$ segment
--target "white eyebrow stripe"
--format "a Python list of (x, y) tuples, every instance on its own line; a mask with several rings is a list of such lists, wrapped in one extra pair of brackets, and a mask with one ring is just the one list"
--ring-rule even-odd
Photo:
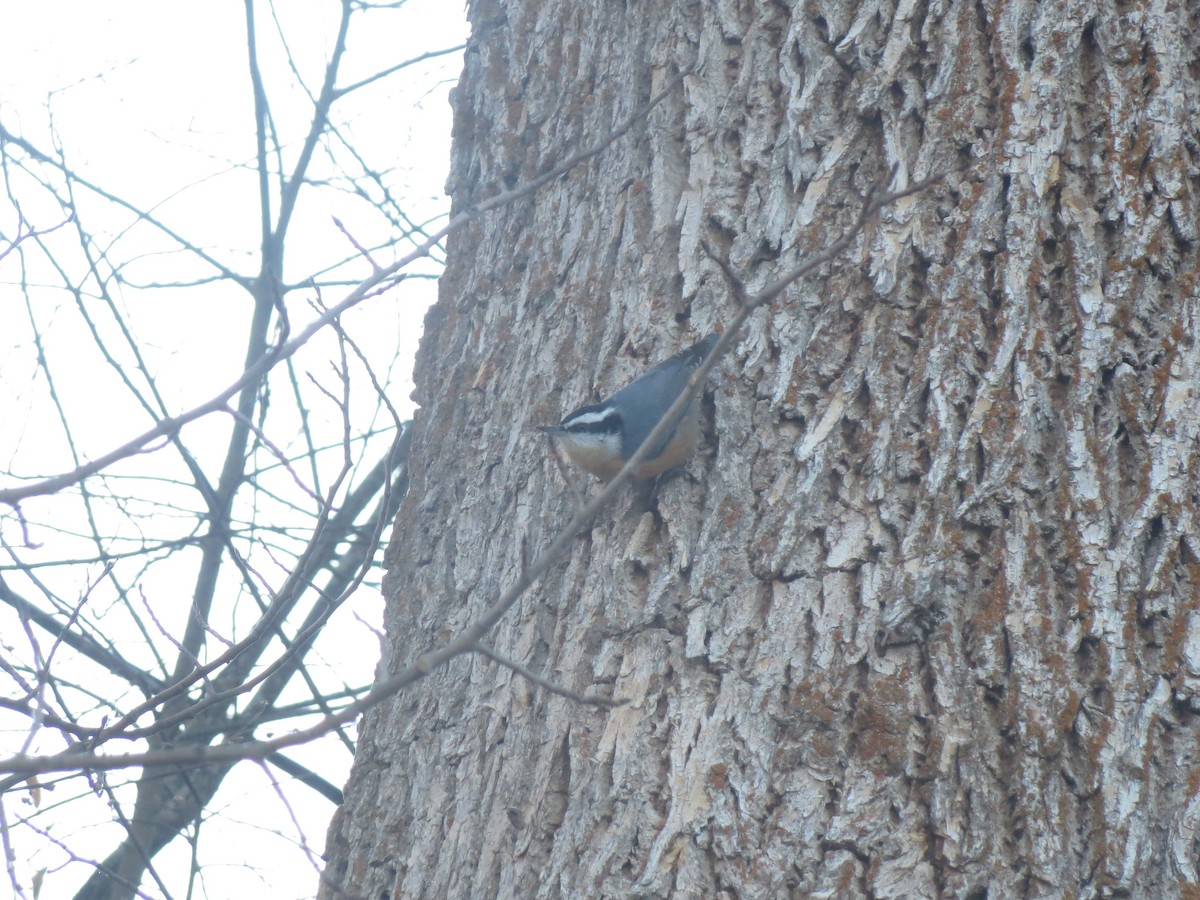
[(570, 417), (563, 422), (563, 427), (569, 427), (579, 425), (585, 425), (600, 424), (613, 417), (614, 411), (610, 409), (601, 411), (589, 411), (580, 413)]

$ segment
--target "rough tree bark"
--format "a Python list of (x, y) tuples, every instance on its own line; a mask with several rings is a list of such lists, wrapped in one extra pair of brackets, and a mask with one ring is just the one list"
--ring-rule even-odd
[(852, 221), (868, 188), (897, 166), (894, 187), (940, 173), (945, 182), (882, 213), (843, 258), (752, 319), (705, 401), (706, 442), (686, 473), (650, 494), (630, 488), (491, 635), (495, 648), (568, 687), (630, 699), (612, 711), (550, 695), (479, 655), (461, 658), (366, 718), (345, 803), (331, 828), (324, 896), (415, 897), (924, 897), (1197, 896), (1200, 801), (1200, 554), (1196, 534), (1200, 6), (1165, 2), (650, 2), (472, 2), (473, 37), (457, 99), (451, 191), (458, 209), (529, 177), (606, 132), (677, 72), (694, 66), (683, 86), (596, 161), (456, 236), (417, 364), (419, 411), (411, 483), (389, 552), (388, 667), (457, 633), (518, 574), (523, 540), (536, 552), (568, 516), (571, 497), (533, 430), (732, 318), (729, 290), (698, 242), (708, 239), (754, 289), (825, 245)]

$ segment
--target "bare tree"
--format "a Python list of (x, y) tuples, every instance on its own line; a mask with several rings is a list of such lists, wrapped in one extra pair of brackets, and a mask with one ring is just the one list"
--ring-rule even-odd
[[(246, 1), (242, 63), (248, 97), (244, 157), (212, 160), (202, 181), (171, 184), (168, 196), (146, 200), (136, 184), (116, 188), (91, 179), (78, 161), (86, 151), (65, 141), (52, 118), (47, 142), (0, 117), (0, 165), (10, 209), (0, 227), (6, 340), (25, 340), (5, 362), (5, 476), (0, 481), (0, 605), (4, 607), (0, 703), (7, 735), (0, 823), (9, 882), (16, 894), (62, 893), (63, 878), (81, 880), (71, 860), (95, 867), (77, 896), (91, 898), (184, 894), (205, 882), (202, 835), (222, 819), (210, 801), (242, 757), (260, 760), (280, 799), (258, 827), (291, 817), (306, 855), (302, 789), (338, 803), (340, 775), (355, 747), (352, 733), (327, 725), (325, 760), (314, 767), (275, 748), (254, 753), (255, 740), (326, 720), (368, 692), (376, 649), (373, 630), (345, 600), (373, 576), (376, 549), (406, 487), (407, 429), (393, 403), (403, 389), (403, 373), (394, 371), (400, 307), (418, 296), (409, 287), (437, 273), (443, 251), (441, 213), (412, 198), (427, 186), (406, 183), (403, 127), (387, 145), (363, 140), (364, 121), (400, 115), (398, 84), (421, 77), (425, 93), (443, 76), (424, 63), (462, 50), (430, 47), (413, 58), (353, 59), (350, 49), (399, 25), (393, 4), (340, 3), (318, 62), (286, 10)], [(220, 205), (224, 229), (214, 241), (204, 224), (179, 217), (177, 198), (207, 193)], [(191, 846), (184, 866), (156, 864), (159, 851), (178, 838)], [(114, 826), (99, 841), (79, 825), (95, 820), (97, 805)], [(257, 223), (257, 248), (237, 246), (235, 236), (246, 223)], [(35, 873), (25, 863), (34, 848), (55, 846)], [(351, 675), (333, 667), (348, 656), (360, 661)], [(215, 765), (195, 765), (207, 751), (223, 751)], [(105, 859), (88, 857), (104, 841)], [(253, 847), (239, 863), (254, 867)]]
[[(1200, 178), (1200, 15), (1195, 4), (905, 3), (544, 4), (472, 4), (473, 35), (457, 95), (452, 197), (461, 211), (606, 133), (679, 72), (689, 72), (677, 90), (596, 160), (458, 234), (418, 358), (412, 481), (387, 552), (386, 656), (392, 672), (466, 634), (554, 542), (576, 501), (534, 430), (718, 326), (738, 322), (739, 303), (851, 234), (850, 247), (750, 317), (706, 396), (707, 441), (684, 475), (656, 488), (626, 488), (490, 633), (488, 649), (573, 694), (553, 693), (486, 653), (460, 656), (366, 716), (346, 799), (330, 830), (325, 897), (1194, 896), (1199, 889), (1196, 779), (1200, 628), (1196, 528)], [(942, 183), (882, 210), (854, 231), (870, 192), (942, 175)], [(579, 703), (584, 693), (627, 701), (616, 707)]]

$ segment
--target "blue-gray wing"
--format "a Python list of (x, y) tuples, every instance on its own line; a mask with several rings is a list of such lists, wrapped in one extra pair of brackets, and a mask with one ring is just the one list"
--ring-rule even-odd
[[(690, 378), (720, 337), (715, 333), (665, 361), (613, 395), (611, 402), (620, 408), (624, 421), (624, 440), (622, 450), (627, 459), (637, 449), (657, 424), (659, 420), (687, 385)], [(674, 427), (655, 446), (646, 459), (651, 460), (658, 456), (669, 443), (674, 433)]]

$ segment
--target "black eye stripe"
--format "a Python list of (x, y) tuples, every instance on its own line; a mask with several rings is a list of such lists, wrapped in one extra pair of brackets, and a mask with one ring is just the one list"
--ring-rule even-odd
[(598, 422), (592, 422), (576, 424), (571, 424), (563, 426), (565, 431), (574, 434), (614, 434), (619, 431), (619, 427), (616, 423), (609, 420)]
[(564, 419), (560, 427), (566, 432), (576, 434), (615, 434), (621, 431), (621, 415), (614, 410), (603, 411), (592, 409), (582, 409)]

